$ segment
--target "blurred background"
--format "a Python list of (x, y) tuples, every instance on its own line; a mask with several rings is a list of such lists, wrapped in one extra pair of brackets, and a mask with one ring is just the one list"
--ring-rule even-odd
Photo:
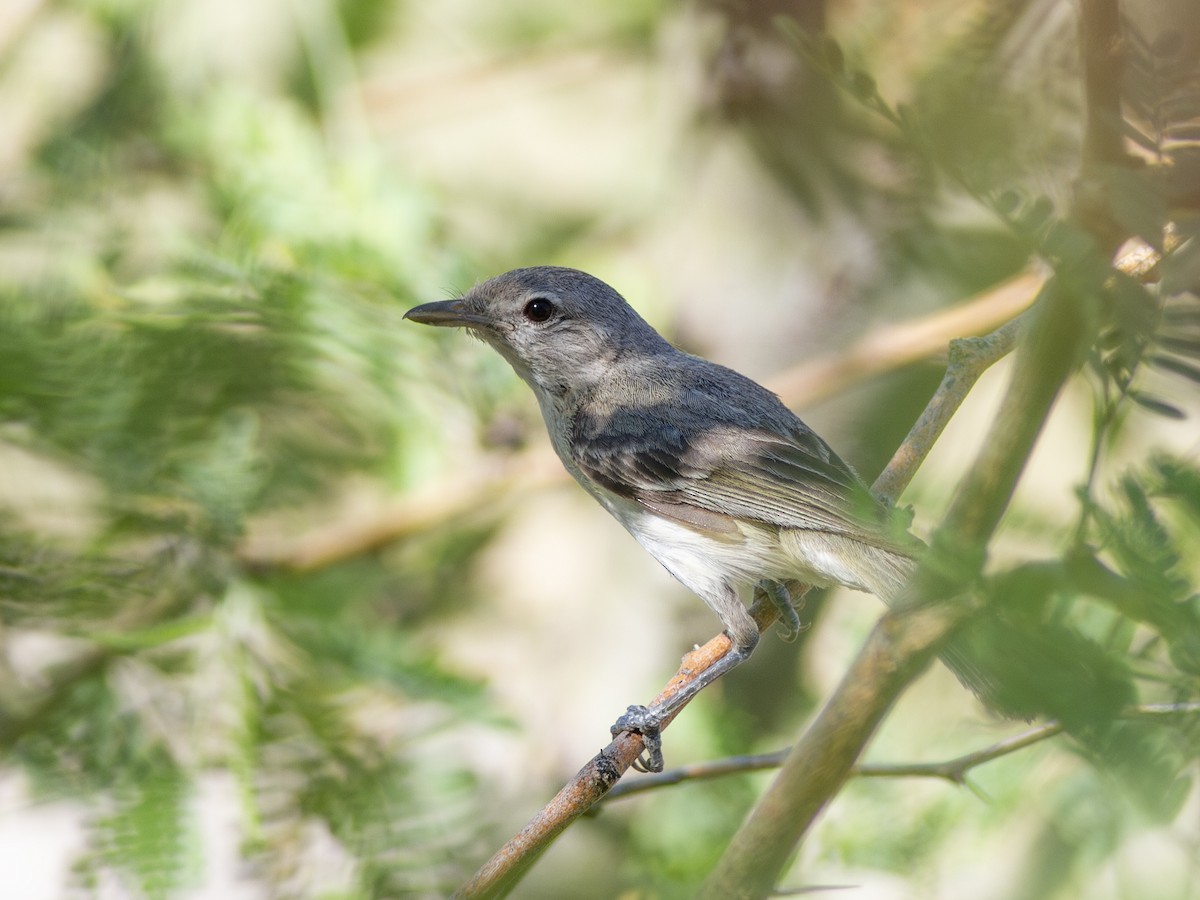
[[(1076, 7), (1072, 2), (620, 0), (611, 3), (353, 0), (4, 0), (0, 12), (0, 876), (6, 897), (433, 897), (452, 891), (608, 740), (608, 727), (626, 705), (651, 699), (688, 648), (716, 634), (718, 622), (560, 472), (529, 393), (496, 355), (474, 341), (401, 322), (403, 311), (519, 265), (567, 264), (606, 279), (673, 342), (764, 381), (1002, 283), (1032, 265), (1031, 228), (1067, 211), (1080, 170), (1085, 119)], [(856, 780), (838, 797), (797, 856), (788, 885), (850, 885), (865, 898), (1200, 897), (1200, 816), (1193, 721), (1139, 733), (1124, 767), (1101, 764), (1063, 737), (973, 770), (971, 790), (932, 780)], [(1070, 384), (1032, 460), (990, 562), (997, 575), (1098, 546), (1142, 609), (1165, 603), (1158, 617), (1090, 602), (1069, 582), (1044, 587), (1045, 610), (1139, 677), (1137, 699), (1174, 702), (1197, 696), (1197, 373), (1184, 358), (1153, 370), (1097, 352), (1095, 370)], [(711, 866), (769, 774), (686, 785), (615, 804), (570, 828), (517, 891), (518, 897), (687, 897)], [(693, 702), (665, 736), (668, 765), (785, 747), (834, 684), (881, 609), (872, 597), (842, 591), (801, 611), (810, 628), (797, 646), (765, 638), (753, 661)], [(934, 357), (791, 402), (869, 482), (884, 465), (937, 384), (945, 361)], [(907, 694), (867, 753), (872, 762), (939, 762), (1027, 728), (992, 715), (938, 665)], [(1142, 146), (1153, 163), (1183, 144), (1200, 85), (1184, 7), (1161, 2), (1130, 11), (1144, 45)], [(904, 498), (920, 535), (936, 522), (994, 415), (1006, 365), (981, 381)], [(1121, 222), (1148, 234), (1196, 190), (1181, 150), (1166, 189), (1126, 184)], [(816, 61), (777, 16), (839, 42)], [(1183, 253), (1176, 286), (1189, 287), (1200, 267)], [(871, 110), (876, 86), (903, 124)]]

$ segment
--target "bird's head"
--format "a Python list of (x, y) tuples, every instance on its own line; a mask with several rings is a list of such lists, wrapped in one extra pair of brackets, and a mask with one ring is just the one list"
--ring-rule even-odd
[(591, 275), (569, 268), (543, 266), (512, 270), (475, 286), (461, 298), (424, 304), (408, 311), (404, 317), (423, 324), (465, 328), (495, 348), (536, 392), (558, 397), (579, 392), (599, 382), (621, 358), (657, 353), (670, 346), (639, 316), (613, 288)]

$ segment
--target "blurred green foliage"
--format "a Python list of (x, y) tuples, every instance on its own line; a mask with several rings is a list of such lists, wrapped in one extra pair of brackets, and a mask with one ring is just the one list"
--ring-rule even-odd
[[(6, 651), (35, 636), (54, 642), (47, 661), (0, 675), (0, 736), (9, 766), (22, 766), (39, 796), (85, 800), (88, 843), (74, 870), (78, 887), (96, 889), (115, 873), (132, 893), (158, 898), (203, 883), (203, 848), (191, 822), (205, 772), (228, 771), (239, 785), (241, 842), (260, 879), (284, 894), (311, 895), (302, 868), (317, 823), (354, 863), (353, 877), (333, 889), (367, 897), (442, 892), (461, 875), (462, 850), (476, 840), (480, 823), (474, 778), (464, 767), (421, 749), (422, 739), (480, 710), (478, 685), (446, 669), (413, 632), (409, 585), (377, 561), (290, 579), (263, 576), (237, 558), (250, 516), (324, 503), (348, 473), (367, 473), (398, 486), (411, 477), (410, 458), (436, 449), (436, 425), (412, 405), (405, 385), (416, 373), (394, 303), (453, 276), (455, 264), (434, 241), (438, 223), (426, 191), (364, 143), (333, 148), (320, 118), (282, 91), (256, 91), (227, 77), (185, 86), (156, 46), (157, 5), (96, 3), (34, 9), (22, 25), (32, 36), (68, 21), (87, 32), (104, 70), (78, 107), (50, 122), (10, 180), (0, 244), (24, 257), (0, 279), (0, 418), (8, 451), (47, 460), (49, 480), (70, 475), (76, 525), (60, 536), (32, 530), (25, 520), (29, 499), (11, 495), (0, 543), (0, 639)], [(365, 37), (390, 4), (347, 3), (347, 31)], [(458, 541), (426, 547), (427, 567), (460, 556)], [(10, 60), (22, 51), (19, 39), (6, 45)]]
[[(484, 858), (511, 824), (476, 762), (445, 753), (439, 739), (456, 730), (508, 728), (479, 683), (441, 658), (429, 626), (480, 603), (471, 568), (501, 528), (504, 509), (486, 496), (473, 514), (312, 569), (276, 565), (246, 549), (250, 531), (321, 522), (349, 484), (403, 493), (455, 462), (463, 438), (506, 451), (525, 442), (530, 408), (501, 363), (399, 322), (409, 299), (435, 297), (509, 264), (497, 248), (571, 264), (618, 244), (650, 202), (631, 196), (607, 218), (533, 198), (502, 210), (503, 236), (471, 246), (472, 229), (446, 212), (454, 193), (371, 133), (356, 68), (415, 26), (416, 5), (370, 0), (262, 4), (245, 58), (189, 44), (189, 17), (209, 15), (207, 4), (82, 0), (32, 4), (0, 46), (0, 102), (20, 109), (0, 147), (0, 465), (35, 473), (0, 497), (0, 738), (6, 777), (22, 772), (35, 798), (79, 801), (86, 843), (72, 869), (73, 888), (99, 894), (115, 878), (129, 894), (164, 898), (202, 885), (208, 863), (195, 812), (215, 775), (235, 784), (238, 842), (253, 877), (271, 896), (442, 896)], [(1075, 740), (999, 761), (972, 777), (993, 800), (873, 781), (853, 784), (800, 860), (907, 877), (913, 897), (953, 859), (973, 856), (1017, 819), (1031, 832), (1022, 897), (1072, 897), (1132, 833), (1175, 822), (1192, 789), (1199, 726), (1194, 714), (1113, 721), (1128, 702), (1194, 703), (1200, 693), (1200, 468), (1164, 451), (1123, 470), (1106, 455), (1135, 426), (1186, 413), (1163, 385), (1197, 382), (1200, 338), (1193, 234), (1182, 225), (1157, 293), (1097, 265), (1091, 235), (1062, 202), (1079, 158), (1078, 98), (1070, 70), (1039, 70), (1051, 89), (1030, 99), (1004, 80), (1019, 67), (1008, 35), (1021, 9), (995, 3), (948, 39), (928, 24), (915, 51), (897, 61), (887, 54), (894, 33), (913, 36), (916, 4), (883, 5), (855, 23), (852, 4), (744, 6), (624, 1), (604, 10), (563, 3), (475, 4), (462, 33), (504, 68), (586, 47), (641, 64), (687, 49), (703, 89), (668, 94), (692, 144), (738, 140), (780, 198), (812, 224), (849, 219), (878, 259), (854, 290), (865, 305), (926, 305), (987, 287), (1037, 256), (1102, 298), (1086, 375), (1095, 397), (1089, 468), (1068, 523), (1015, 522), (1040, 544), (981, 584), (1012, 627), (1013, 642), (991, 649), (1009, 670), (1007, 707), (1076, 718)], [(615, 862), (573, 895), (688, 896), (755, 797), (762, 776), (743, 776), (715, 785), (685, 787), (581, 824)], [(790, 650), (763, 649), (751, 672), (688, 710), (698, 743), (720, 754), (786, 740), (814, 698)], [(866, 472), (888, 455), (928, 393), (930, 368), (912, 367), (866, 398), (858, 440)], [(1116, 168), (1099, 179), (1118, 227), (1159, 247), (1171, 204), (1147, 173)], [(772, 14), (849, 22), (846, 46), (800, 49)], [(341, 874), (320, 872), (312, 857), (332, 844)], [(533, 878), (529, 896), (561, 896), (561, 885)], [(1046, 54), (1072, 59), (1070, 29)], [(1091, 678), (1073, 682), (1045, 646)], [(60, 51), (45, 62), (28, 56), (43, 45)], [(40, 79), (57, 65), (77, 80)], [(62, 498), (47, 519), (45, 489)]]

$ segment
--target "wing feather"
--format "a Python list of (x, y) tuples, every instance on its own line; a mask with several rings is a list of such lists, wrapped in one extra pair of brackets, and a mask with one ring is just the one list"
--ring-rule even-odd
[(888, 533), (886, 509), (871, 497), (867, 488), (816, 434), (799, 422), (785, 434), (714, 423), (689, 435), (648, 418), (640, 431), (624, 421), (618, 435), (602, 431), (590, 436), (577, 434), (573, 445), (575, 460), (583, 472), (605, 488), (683, 523), (714, 532), (729, 531), (729, 517), (781, 528), (802, 529), (838, 534), (888, 549), (898, 549), (898, 542)]

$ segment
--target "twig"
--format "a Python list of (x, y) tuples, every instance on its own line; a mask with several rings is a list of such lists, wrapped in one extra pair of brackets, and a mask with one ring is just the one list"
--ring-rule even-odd
[[(565, 482), (568, 477), (549, 447), (540, 447), (503, 462), (488, 471), (462, 472), (403, 498), (371, 515), (356, 514), (295, 538), (279, 538), (256, 528), (238, 550), (240, 560), (251, 569), (283, 568), (295, 571), (313, 571), (376, 549), (394, 541), (437, 526), (514, 493)], [(838, 394), (866, 380), (938, 354), (955, 338), (987, 333), (1026, 309), (1045, 277), (1029, 271), (1009, 279), (960, 304), (916, 319), (875, 328), (844, 351), (813, 359), (785, 371), (766, 382), (791, 407), (802, 408)]]
[(998, 742), (988, 747), (942, 762), (899, 765), (862, 765), (855, 767), (854, 774), (863, 777), (891, 778), (908, 777), (930, 777), (944, 779), (960, 786), (966, 784), (966, 775), (971, 769), (1063, 733), (1064, 728), (1059, 722), (1049, 722)]
[[(967, 772), (974, 768), (1057, 735), (1064, 729), (1059, 723), (1050, 722), (1005, 739), (982, 749), (940, 762), (899, 764), (861, 764), (852, 768), (851, 775), (855, 777), (889, 778), (928, 777), (943, 779), (959, 785), (964, 784)], [(690, 781), (709, 780), (730, 775), (779, 768), (792, 750), (787, 748), (772, 753), (734, 756), (718, 760), (693, 764), (660, 773), (650, 774), (616, 785), (605, 798), (605, 804), (621, 799)]]
[(710, 899), (767, 897), (802, 836), (852, 772), (853, 765), (893, 703), (924, 668), (946, 638), (972, 614), (974, 606), (962, 596), (982, 567), (985, 549), (1011, 497), (1024, 466), (1061, 387), (1078, 363), (1078, 350), (1088, 338), (1081, 298), (1072, 295), (1059, 275), (1041, 291), (1034, 323), (1023, 332), (1022, 344), (1001, 409), (974, 464), (967, 473), (945, 518), (932, 536), (930, 547), (896, 605), (882, 616), (831, 698), (802, 736), (774, 780), (733, 839), (699, 895)]
[(1047, 277), (1040, 272), (1026, 271), (1002, 282), (960, 304), (909, 321), (891, 324), (871, 331), (843, 351), (814, 359), (791, 368), (766, 382), (790, 407), (806, 407), (840, 393), (871, 378), (944, 353), (947, 346), (960, 338), (989, 334), (1027, 309)]
[(987, 336), (957, 339), (950, 343), (948, 366), (939, 387), (911, 430), (873, 486), (876, 495), (894, 501), (905, 489), (959, 407), (984, 371), (1011, 351), (1031, 310), (1027, 310)]
[[(997, 742), (985, 748), (940, 762), (899, 764), (861, 764), (852, 769), (852, 776), (882, 778), (923, 777), (940, 778), (962, 786), (970, 770), (1058, 735), (1065, 729), (1059, 722), (1049, 722)], [(772, 753), (732, 756), (717, 760), (697, 763), (619, 783), (604, 798), (605, 805), (616, 800), (691, 781), (711, 780), (731, 775), (779, 768), (790, 753), (790, 747)], [(1123, 711), (1118, 717), (1124, 719), (1150, 719), (1200, 714), (1200, 702), (1169, 704), (1143, 704)]]
[[(455, 896), (466, 898), (505, 896), (559, 833), (607, 794), (642, 749), (641, 736), (623, 733), (588, 763), (524, 829), (498, 852)], [(953, 353), (943, 385), (949, 383), (954, 389), (939, 390), (936, 416), (949, 420), (969, 388), (990, 365), (1010, 348), (1013, 326), (1010, 322), (999, 329), (1004, 335), (988, 337), (979, 348), (991, 348), (991, 352)], [(668, 686), (651, 705), (657, 705), (725, 654), (730, 646), (729, 639), (722, 633), (685, 657), (679, 670)], [(898, 495), (888, 491), (902, 489), (923, 457), (917, 453), (904, 453), (903, 448), (873, 488), (877, 495), (894, 502)], [(755, 604), (751, 610), (760, 631), (764, 631), (779, 617), (774, 605), (768, 602)], [(886, 486), (881, 491), (880, 483), (886, 479)]]

